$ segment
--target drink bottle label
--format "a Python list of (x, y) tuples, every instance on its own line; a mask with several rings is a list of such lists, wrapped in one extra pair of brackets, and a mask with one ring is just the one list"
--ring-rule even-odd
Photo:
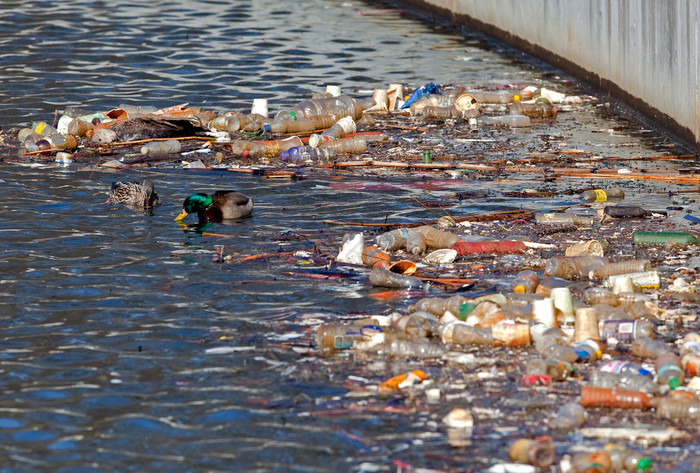
[(595, 202), (606, 202), (607, 200), (607, 195), (605, 191), (601, 189), (596, 189), (594, 190), (596, 197)]

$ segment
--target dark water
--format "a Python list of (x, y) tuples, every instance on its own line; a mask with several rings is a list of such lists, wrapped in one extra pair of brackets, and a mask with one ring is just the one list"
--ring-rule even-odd
[[(312, 173), (302, 181), (276, 181), (224, 171), (167, 170), (115, 171), (93, 168), (0, 165), (0, 347), (0, 471), (88, 472), (93, 471), (392, 471), (394, 458), (439, 469), (446, 461), (422, 456), (445, 440), (433, 417), (419, 409), (408, 413), (388, 411), (394, 401), (347, 400), (347, 375), (372, 376), (374, 383), (404, 366), (397, 362), (319, 359), (311, 344), (317, 323), (353, 313), (383, 313), (393, 304), (373, 297), (364, 272), (348, 270), (323, 280), (323, 267), (285, 256), (217, 264), (211, 258), (218, 249), (235, 258), (259, 254), (338, 247), (345, 229), (322, 224), (327, 218), (408, 221), (431, 217), (409, 198), (441, 191), (395, 179), (390, 190), (370, 187), (385, 180)], [(0, 5), (0, 126), (4, 129), (51, 118), (69, 105), (106, 110), (123, 103), (165, 106), (186, 102), (220, 111), (248, 109), (254, 97), (268, 98), (271, 110), (297, 101), (334, 83), (350, 93), (398, 82), (414, 87), (429, 81), (464, 84), (530, 84), (575, 89), (555, 74), (516, 59), (477, 35), (462, 37), (399, 14), (359, 15), (384, 5), (334, 1), (273, 2), (189, 1), (4, 1)], [(174, 223), (181, 201), (193, 191), (235, 188), (256, 200), (254, 218), (207, 228), (208, 236)], [(102, 204), (111, 181), (126, 178), (153, 179), (164, 203), (149, 216)], [(616, 136), (611, 132), (605, 144), (611, 148), (632, 142), (635, 152), (656, 153), (645, 134)], [(478, 202), (481, 210), (514, 208), (514, 202)], [(479, 183), (453, 182), (449, 191), (479, 189)], [(504, 453), (481, 448), (482, 463)], [(503, 442), (484, 434), (484, 444), (502, 448)], [(601, 118), (597, 126), (608, 129), (615, 119)], [(469, 455), (461, 451), (463, 469), (470, 470)], [(316, 414), (338, 406), (345, 414)]]

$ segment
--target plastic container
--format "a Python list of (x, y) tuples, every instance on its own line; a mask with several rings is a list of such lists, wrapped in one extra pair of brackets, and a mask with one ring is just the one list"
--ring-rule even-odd
[(231, 144), (231, 150), (234, 155), (255, 157), (278, 157), (282, 151), (286, 151), (293, 147), (300, 147), (304, 145), (298, 136), (294, 136), (289, 138), (278, 140), (258, 141), (254, 142), (244, 141), (236, 141)]
[(314, 161), (319, 162), (328, 161), (332, 159), (336, 156), (336, 152), (332, 149), (318, 148), (310, 146), (296, 146), (288, 149), (280, 151), (279, 156), (280, 161), (293, 162)]
[(416, 89), (400, 108), (403, 109), (410, 107), (413, 103), (427, 96), (436, 94), (438, 95), (442, 94), (441, 87), (431, 82), (430, 82)]
[(181, 152), (181, 143), (177, 140), (168, 140), (166, 141), (153, 141), (148, 143), (142, 147), (140, 151), (144, 155), (150, 156), (172, 154)]
[(512, 115), (523, 115), (532, 119), (553, 118), (557, 116), (557, 109), (550, 104), (552, 103), (538, 102), (515, 102), (507, 105), (507, 112)]
[(404, 333), (408, 339), (424, 339), (433, 334), (437, 321), (433, 315), (425, 312), (416, 312), (412, 314), (403, 316), (396, 320), (395, 325), (400, 331)]
[(319, 144), (319, 149), (332, 149), (337, 154), (343, 154), (362, 153), (367, 151), (367, 141), (363, 135), (356, 135), (350, 138), (345, 138), (332, 141), (323, 142)]
[(601, 388), (589, 386), (583, 386), (581, 393), (581, 406), (588, 408), (615, 408), (648, 409), (654, 406), (655, 401), (644, 392), (612, 388)]
[(317, 331), (317, 344), (320, 350), (324, 353), (332, 353), (339, 350), (345, 350), (353, 348), (362, 343), (366, 343), (375, 338), (378, 343), (384, 341), (383, 332), (379, 327), (373, 326), (356, 326), (344, 324), (338, 324), (328, 323), (320, 326)]
[(625, 471), (629, 473), (651, 471), (653, 463), (652, 460), (641, 453), (635, 450), (619, 444), (610, 443), (604, 447), (604, 451), (609, 454), (611, 461), (611, 466), (610, 471), (615, 473)]
[(553, 303), (551, 298), (548, 297), (540, 300), (536, 300), (532, 302), (532, 314), (535, 321), (548, 327), (558, 327)]
[(682, 386), (685, 378), (685, 374), (682, 366), (681, 359), (676, 355), (672, 353), (666, 353), (656, 358), (655, 363), (654, 362), (657, 375), (657, 383), (661, 385), (668, 386), (672, 390), (676, 389), (677, 387)]
[(589, 277), (591, 279), (601, 280), (614, 275), (626, 275), (632, 273), (646, 272), (651, 270), (651, 264), (649, 260), (643, 259), (638, 259), (636, 260), (630, 260), (612, 263), (609, 263), (597, 269), (590, 272)]
[(653, 323), (647, 320), (641, 319), (637, 320), (631, 319), (619, 319), (617, 320), (604, 320), (599, 323), (600, 339), (605, 342), (613, 338), (621, 342), (628, 343), (643, 337), (650, 338), (655, 338), (655, 327)]
[(663, 397), (658, 400), (656, 411), (658, 417), (664, 419), (668, 419), (676, 421), (700, 420), (700, 399), (688, 399), (668, 397)]
[(406, 276), (397, 274), (379, 267), (375, 267), (370, 274), (369, 281), (374, 286), (397, 288), (419, 288), (423, 287), (422, 281), (416, 277), (412, 276)]
[(613, 188), (608, 190), (598, 189), (584, 191), (579, 198), (585, 202), (605, 202), (611, 199), (624, 199), (625, 194), (621, 189)]
[(583, 241), (574, 245), (567, 247), (565, 251), (565, 257), (586, 256), (603, 256), (604, 252), (602, 244), (596, 240), (591, 240), (587, 241)]
[(536, 350), (544, 357), (550, 357), (557, 360), (569, 363), (574, 363), (578, 361), (580, 355), (572, 348), (565, 345), (556, 343), (551, 340), (541, 339), (536, 342)]
[(362, 258), (363, 263), (371, 267), (375, 267), (388, 268), (390, 264), (390, 259), (389, 255), (376, 246), (369, 245), (371, 246), (367, 246), (363, 249)]
[(441, 344), (433, 342), (421, 340), (392, 340), (372, 347), (378, 354), (386, 356), (392, 356), (404, 359), (408, 357), (415, 358), (427, 358), (442, 357), (446, 352), (446, 348)]
[(482, 116), (470, 119), (470, 124), (478, 126), (491, 125), (509, 126), (514, 128), (531, 126), (532, 123), (529, 117), (522, 115), (505, 115), (501, 116)]
[(315, 147), (319, 146), (320, 143), (331, 140), (343, 138), (347, 135), (356, 133), (357, 130), (356, 125), (352, 117), (343, 117), (332, 125), (328, 130), (320, 134), (314, 134), (309, 137), (309, 145)]
[(700, 239), (691, 233), (681, 232), (647, 232), (637, 231), (633, 233), (633, 243), (638, 244), (677, 244), (681, 245), (696, 244), (700, 244)]
[(405, 246), (408, 253), (415, 255), (421, 255), (426, 252), (427, 247), (427, 243), (425, 237), (422, 232), (416, 231), (411, 231), (406, 238), (406, 242)]
[(382, 234), (377, 237), (377, 245), (385, 251), (396, 251), (405, 248), (406, 242), (406, 238), (412, 230), (406, 228), (400, 228)]
[(92, 123), (76, 118), (70, 121), (67, 127), (67, 133), (78, 137), (82, 137), (86, 136), (88, 131), (92, 130), (95, 127)]
[(422, 234), (428, 247), (432, 249), (441, 249), (450, 248), (461, 239), (458, 235), (429, 226), (421, 226), (412, 230)]
[(595, 286), (585, 290), (583, 294), (583, 301), (587, 304), (593, 306), (601, 303), (616, 307), (620, 302), (618, 296), (608, 289)]
[(423, 298), (419, 300), (414, 304), (408, 307), (407, 311), (410, 313), (420, 311), (431, 313), (437, 317), (441, 317), (448, 311), (457, 316), (461, 310), (461, 306), (467, 303), (470, 300), (461, 295), (456, 295), (448, 298), (439, 298), (437, 297)]
[(554, 462), (555, 454), (554, 444), (551, 437), (546, 436), (535, 439), (517, 439), (511, 445), (510, 452), (510, 456), (512, 460), (520, 463), (529, 464), (539, 468), (547, 468)]
[(536, 271), (529, 270), (525, 270), (517, 273), (515, 277), (511, 282), (510, 287), (510, 291), (517, 293), (534, 293), (539, 283), (539, 276)]
[(622, 374), (600, 371), (602, 370), (592, 370), (589, 376), (589, 384), (594, 387), (605, 388), (617, 388), (634, 391), (640, 391), (649, 394), (655, 394), (659, 392), (659, 386), (650, 377), (633, 374)]
[(578, 402), (569, 402), (562, 405), (549, 424), (550, 429), (568, 432), (576, 430), (584, 423), (586, 414), (585, 410)]
[(641, 337), (632, 341), (630, 349), (633, 355), (645, 358), (657, 358), (662, 355), (671, 351), (671, 347), (667, 344), (660, 340), (656, 340), (648, 337)]
[(559, 225), (582, 226), (589, 227), (593, 225), (593, 218), (581, 216), (569, 213), (559, 212), (555, 213), (535, 213), (535, 222), (540, 225)]

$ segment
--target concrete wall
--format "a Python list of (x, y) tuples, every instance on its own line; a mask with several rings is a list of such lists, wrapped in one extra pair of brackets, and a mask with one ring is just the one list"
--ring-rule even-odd
[(700, 0), (416, 0), (403, 2), (426, 8), (450, 20), (455, 26), (464, 25), (481, 30), (548, 61), (618, 96), (662, 126), (671, 130), (680, 138), (700, 149)]

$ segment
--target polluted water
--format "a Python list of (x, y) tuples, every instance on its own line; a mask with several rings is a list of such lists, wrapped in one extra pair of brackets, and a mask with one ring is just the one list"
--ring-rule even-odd
[[(545, 64), (471, 32), (456, 33), (395, 8), (343, 2), (312, 2), (304, 8), (264, 1), (245, 6), (180, 1), (119, 8), (87, 2), (36, 9), (30, 17), (9, 1), (0, 7), (8, 65), (16, 79), (0, 79), (7, 112), (0, 117), (3, 275), (3, 412), (0, 416), (4, 466), (19, 471), (50, 465), (56, 471), (144, 469), (230, 471), (550, 471), (573, 472), (693, 471), (698, 469), (698, 322), (695, 163), (685, 147), (646, 127), (630, 111)], [(192, 195), (201, 195), (203, 217), (176, 218)], [(219, 218), (249, 204), (255, 205), (240, 218)], [(55, 61), (71, 45), (71, 66)]]

